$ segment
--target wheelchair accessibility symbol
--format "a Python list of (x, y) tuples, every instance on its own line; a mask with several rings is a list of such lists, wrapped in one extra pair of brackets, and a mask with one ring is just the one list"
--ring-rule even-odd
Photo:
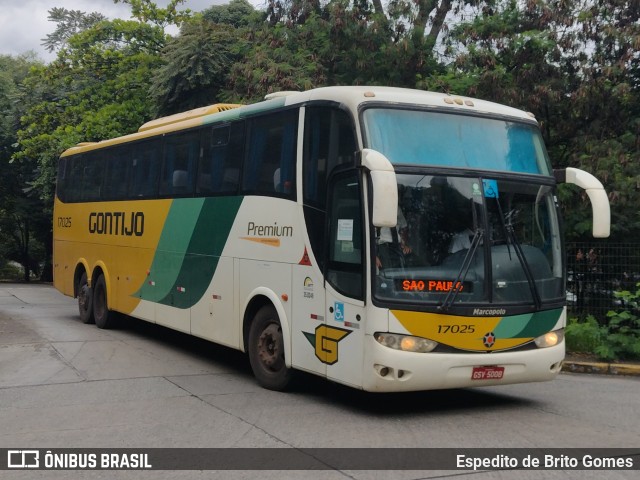
[(340, 302), (335, 302), (334, 305), (334, 320), (338, 322), (343, 322), (344, 320), (344, 304)]
[(499, 198), (498, 184), (496, 180), (483, 179), (484, 196), (487, 198)]

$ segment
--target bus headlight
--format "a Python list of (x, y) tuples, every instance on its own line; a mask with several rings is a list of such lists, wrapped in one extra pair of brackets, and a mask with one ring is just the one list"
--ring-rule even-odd
[(564, 329), (560, 329), (555, 331), (549, 332), (544, 335), (535, 338), (534, 342), (538, 348), (545, 348), (554, 346), (562, 342), (564, 338)]
[(382, 345), (390, 348), (403, 351), (425, 353), (430, 352), (435, 349), (438, 343), (434, 341), (425, 338), (398, 334), (378, 332), (374, 334), (374, 338)]

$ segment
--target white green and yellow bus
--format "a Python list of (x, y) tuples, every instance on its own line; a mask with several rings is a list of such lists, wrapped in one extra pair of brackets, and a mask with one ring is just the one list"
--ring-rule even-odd
[(296, 369), (367, 391), (402, 391), (491, 385), (551, 380), (559, 373), (565, 352), (563, 331), (566, 323), (564, 248), (555, 192), (558, 182), (574, 183), (586, 189), (592, 204), (594, 236), (609, 235), (609, 204), (603, 187), (592, 175), (580, 170), (552, 171), (536, 119), (530, 114), (490, 102), (422, 91), (377, 87), (330, 87), (301, 92), (280, 92), (255, 105), (215, 105), (151, 121), (130, 135), (96, 143), (84, 143), (65, 151), (60, 160), (54, 212), (54, 285), (63, 293), (77, 298), (81, 320), (108, 329), (119, 318), (135, 317), (247, 352), (258, 383), (269, 389), (285, 389)]

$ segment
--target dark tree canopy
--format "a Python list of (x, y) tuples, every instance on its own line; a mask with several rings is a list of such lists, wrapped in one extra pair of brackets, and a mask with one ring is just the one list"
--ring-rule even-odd
[[(135, 131), (140, 124), (154, 117), (223, 101), (255, 101), (276, 90), (303, 90), (325, 85), (374, 84), (434, 90), (488, 99), (533, 112), (540, 124), (555, 168), (572, 166), (589, 170), (604, 182), (612, 203), (614, 240), (627, 241), (640, 237), (640, 161), (640, 1), (587, 0), (269, 0), (260, 12), (245, 0), (234, 0), (224, 5), (213, 5), (200, 14), (180, 9), (184, 0), (172, 0), (163, 8), (151, 0), (113, 0), (130, 6), (132, 20), (108, 19), (98, 12), (86, 13), (58, 7), (49, 11), (54, 31), (43, 40), (46, 48), (59, 56), (47, 66), (27, 57), (0, 57), (0, 202), (2, 244), (15, 246), (13, 253), (0, 250), (0, 260), (20, 257), (26, 264), (25, 248), (32, 256), (46, 256), (57, 160), (62, 150), (81, 141), (95, 141)], [(566, 187), (560, 190), (568, 236), (573, 239), (587, 239), (590, 226), (590, 209), (587, 198)], [(20, 211), (42, 210), (45, 227), (23, 223)], [(172, 38), (164, 31), (168, 25), (178, 26), (180, 32)]]

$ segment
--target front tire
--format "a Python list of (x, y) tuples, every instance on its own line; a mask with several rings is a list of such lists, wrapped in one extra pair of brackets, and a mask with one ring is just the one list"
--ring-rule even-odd
[(292, 376), (292, 370), (286, 367), (285, 360), (285, 348), (281, 325), (276, 311), (273, 306), (268, 305), (261, 308), (257, 313), (251, 325), (249, 333), (248, 350), (251, 367), (258, 382), (261, 386), (267, 389), (279, 391), (285, 390), (290, 383)]
[(78, 303), (79, 315), (83, 323), (87, 324), (94, 323), (93, 306), (93, 291), (89, 286), (86, 272), (83, 272), (80, 278), (76, 288)]
[(108, 329), (113, 328), (116, 324), (116, 313), (108, 309), (107, 294), (106, 283), (103, 275), (100, 275), (97, 279), (93, 288), (93, 311), (96, 327), (103, 329)]

